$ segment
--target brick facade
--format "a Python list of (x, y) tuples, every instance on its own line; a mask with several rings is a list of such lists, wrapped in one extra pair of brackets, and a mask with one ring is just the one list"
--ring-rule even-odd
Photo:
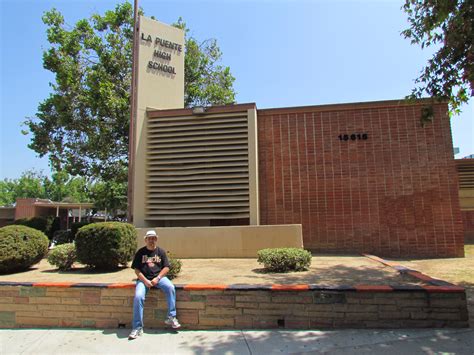
[(463, 257), (463, 229), (458, 197), (458, 178), (453, 156), (451, 132), (446, 103), (434, 105), (434, 120), (423, 127), (420, 122), (420, 116), (424, 103), (407, 104), (401, 100), (369, 103), (258, 110), (259, 180), (261, 224), (303, 224), (304, 247), (315, 251), (348, 253), (363, 252), (392, 257), (402, 256), (451, 257)]

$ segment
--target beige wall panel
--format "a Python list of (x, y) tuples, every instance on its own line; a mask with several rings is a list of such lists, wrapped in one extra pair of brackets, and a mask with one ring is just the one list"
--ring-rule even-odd
[(460, 189), (459, 192), (460, 206), (462, 211), (474, 211), (474, 189)]
[[(176, 28), (142, 16), (140, 19), (138, 75), (137, 104), (136, 131), (134, 186), (133, 212), (135, 225), (141, 227), (146, 226), (145, 217), (145, 199), (146, 155), (147, 121), (146, 113), (147, 107), (159, 109), (184, 108), (184, 56), (185, 44), (183, 31)], [(163, 70), (150, 68), (150, 61), (152, 66), (165, 66), (174, 73), (169, 73)], [(159, 56), (154, 56), (155, 50), (159, 52)]]
[[(159, 236), (159, 246), (172, 253), (177, 257), (184, 258), (223, 258), (256, 257), (258, 250), (265, 248), (290, 247), (302, 248), (303, 246), (301, 225), (296, 225), (241, 226), (219, 227), (191, 227), (183, 228), (179, 227), (157, 228), (154, 229)], [(137, 228), (138, 235), (137, 244), (138, 248), (144, 246), (144, 238), (147, 228)]]
[[(139, 53), (138, 76), (138, 109), (144, 113), (147, 107), (162, 109), (179, 108), (184, 108), (184, 52), (185, 48), (184, 37), (184, 32), (176, 28), (145, 17), (140, 17), (140, 34)], [(156, 63), (173, 69), (174, 74), (148, 67), (150, 62)], [(169, 56), (169, 60), (154, 56), (155, 51)], [(166, 41), (167, 45), (160, 45), (164, 42), (157, 42), (157, 38)], [(169, 48), (166, 46), (173, 46), (173, 43), (181, 47), (176, 48)], [(150, 38), (147, 36), (151, 37), (152, 43), (144, 40)]]

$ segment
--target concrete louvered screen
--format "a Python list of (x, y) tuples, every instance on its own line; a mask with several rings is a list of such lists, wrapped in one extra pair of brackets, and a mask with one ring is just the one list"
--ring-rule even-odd
[(198, 116), (193, 115), (170, 117), (149, 117), (147, 133), (146, 220), (203, 220), (249, 218), (249, 156), (248, 113), (240, 112), (213, 114)]

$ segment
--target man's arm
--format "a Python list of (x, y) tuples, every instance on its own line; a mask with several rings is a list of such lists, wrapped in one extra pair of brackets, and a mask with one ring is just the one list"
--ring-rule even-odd
[(142, 281), (145, 285), (145, 286), (149, 288), (153, 286), (154, 284), (153, 285), (152, 281), (148, 280), (139, 269), (136, 268), (134, 269), (138, 279)]

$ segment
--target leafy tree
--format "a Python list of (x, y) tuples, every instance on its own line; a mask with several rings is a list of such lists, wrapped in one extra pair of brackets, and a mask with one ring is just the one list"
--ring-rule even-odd
[[(64, 193), (59, 201), (68, 202), (91, 202), (92, 200), (90, 192), (91, 184), (83, 177), (75, 177), (67, 180), (66, 187)], [(54, 174), (53, 177), (54, 180)]]
[[(133, 10), (130, 3), (126, 2), (102, 15), (94, 14), (91, 18), (78, 21), (73, 27), (67, 26), (61, 13), (55, 9), (44, 13), (43, 20), (47, 27), (47, 38), (52, 46), (43, 53), (43, 67), (55, 74), (55, 82), (51, 84), (52, 92), (48, 98), (39, 104), (36, 117), (28, 118), (25, 123), (32, 135), (30, 147), (42, 157), (48, 154), (53, 171), (64, 171), (69, 174), (103, 182), (106, 193), (96, 192), (96, 196), (109, 196), (111, 205), (116, 206), (116, 200), (121, 200), (126, 189), (128, 160), (129, 106), (130, 93), (133, 25)], [(234, 103), (235, 93), (232, 86), (234, 79), (229, 68), (217, 64), (222, 55), (215, 40), (200, 42), (188, 36), (189, 32), (183, 20), (174, 25), (183, 29), (187, 33), (185, 59), (185, 106)], [(118, 192), (117, 196), (110, 196), (111, 191)]]
[(474, 2), (470, 0), (406, 0), (403, 9), (408, 15), (409, 28), (402, 32), (404, 37), (410, 39), (412, 44), (418, 44), (423, 48), (433, 46), (439, 48), (422, 71), (414, 83), (418, 84), (412, 92), (411, 98), (419, 98), (426, 94), (436, 98), (449, 98), (451, 112), (460, 113), (460, 106), (468, 101), (470, 96), (474, 96)]
[(0, 182), (0, 206), (12, 206), (15, 201), (15, 193), (14, 189), (15, 185), (13, 181), (9, 179), (5, 179), (1, 181)]
[(52, 174), (52, 180), (46, 177), (43, 183), (47, 194), (50, 199), (54, 201), (61, 201), (67, 196), (66, 189), (66, 184), (69, 176), (64, 170), (62, 171), (56, 172)]
[(48, 154), (52, 168), (56, 171), (66, 170), (69, 174), (97, 178), (114, 179), (121, 170), (127, 166), (130, 76), (132, 25), (132, 9), (130, 4), (126, 3), (116, 7), (115, 11), (107, 11), (104, 16), (93, 15), (90, 20), (79, 20), (73, 28), (68, 29), (61, 13), (55, 9), (44, 13), (43, 22), (48, 26), (47, 37), (52, 46), (43, 53), (43, 66), (56, 75), (55, 82), (51, 84), (53, 91), (48, 98), (39, 105), (36, 118), (27, 119), (26, 123), (33, 136), (29, 146), (41, 156)]
[(90, 187), (86, 179), (79, 177), (71, 177), (63, 172), (53, 174), (52, 181), (42, 173), (30, 170), (23, 173), (19, 179), (5, 179), (0, 182), (0, 205), (10, 206), (14, 204), (17, 198), (40, 198), (49, 199), (55, 201), (84, 202), (90, 201), (89, 192)]
[(53, 201), (72, 202), (85, 202), (90, 201), (90, 184), (84, 177), (70, 177), (63, 169), (63, 171), (52, 173), (52, 179), (44, 178), (44, 184), (47, 197)]
[(46, 198), (46, 193), (43, 182), (45, 177), (41, 173), (33, 170), (29, 170), (21, 174), (19, 179), (5, 179), (0, 182), (0, 205), (13, 205), (17, 198)]
[(94, 202), (96, 208), (100, 210), (106, 210), (116, 217), (118, 210), (125, 211), (127, 206), (127, 187), (125, 184), (112, 181), (101, 181), (94, 184), (91, 188), (91, 197)]
[(44, 183), (45, 176), (41, 173), (33, 170), (28, 170), (21, 175), (19, 179), (5, 179), (0, 182), (0, 205), (6, 206), (10, 206), (14, 204), (17, 198), (46, 198), (47, 195), (45, 190)]
[(185, 31), (186, 42), (185, 69), (185, 107), (203, 106), (234, 103), (235, 99), (235, 92), (233, 89), (233, 83), (235, 79), (230, 72), (230, 68), (221, 66), (217, 63), (221, 60), (222, 53), (215, 39), (209, 39), (201, 42), (189, 35), (190, 31), (183, 20), (179, 18), (178, 22), (172, 25)]

